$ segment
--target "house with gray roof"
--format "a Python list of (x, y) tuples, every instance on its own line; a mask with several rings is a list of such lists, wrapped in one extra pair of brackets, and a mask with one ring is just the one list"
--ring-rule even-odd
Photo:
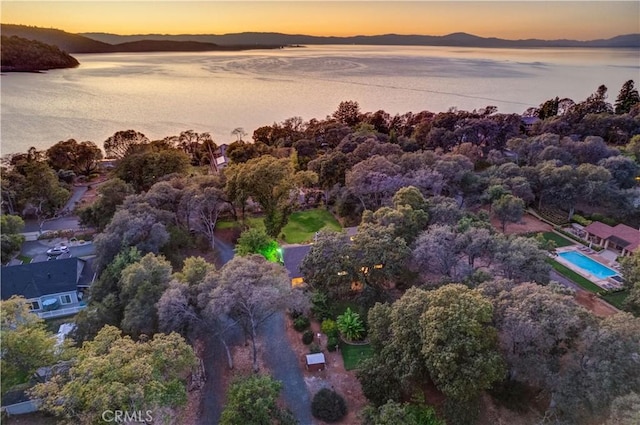
[(304, 258), (309, 252), (311, 249), (312, 245), (292, 245), (283, 247), (283, 258), (284, 266), (288, 271), (292, 286), (298, 286), (304, 284), (304, 280), (300, 270), (300, 266)]
[(75, 314), (85, 307), (82, 301), (83, 292), (93, 281), (95, 276), (88, 261), (80, 258), (68, 258), (50, 261), (5, 267), (1, 268), (1, 299), (6, 300), (14, 296), (22, 296), (27, 299), (31, 306), (32, 311), (42, 318), (47, 319), (71, 315)]

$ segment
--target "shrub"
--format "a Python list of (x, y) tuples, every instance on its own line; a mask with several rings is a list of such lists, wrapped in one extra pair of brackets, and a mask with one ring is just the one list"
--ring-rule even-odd
[(289, 313), (290, 318), (292, 319), (296, 319), (301, 316), (302, 316), (302, 312), (295, 310), (290, 310)]
[(299, 332), (301, 332), (309, 328), (310, 324), (310, 323), (309, 319), (305, 316), (300, 316), (296, 318), (295, 318), (293, 322), (294, 329)]
[(313, 416), (319, 419), (330, 423), (338, 421), (346, 415), (347, 411), (346, 403), (343, 397), (335, 392), (326, 388), (322, 388), (318, 393), (316, 393), (312, 401), (311, 408)]
[(318, 344), (314, 343), (312, 344), (311, 344), (309, 348), (309, 352), (310, 354), (321, 353), (322, 351), (321, 347)]
[(329, 337), (327, 341), (327, 347), (328, 351), (332, 352), (336, 351), (336, 349), (339, 343), (338, 337), (336, 336), (329, 336)]
[(314, 335), (312, 331), (311, 330), (307, 330), (303, 333), (302, 338), (302, 342), (306, 345), (308, 345), (312, 343), (313, 341)]
[(356, 375), (361, 385), (364, 395), (370, 402), (376, 406), (380, 406), (384, 404), (389, 400), (400, 401), (402, 393), (402, 385), (395, 373), (393, 365), (387, 364), (388, 360), (379, 355), (366, 359), (360, 362), (356, 371)]
[(331, 317), (332, 311), (331, 313), (330, 301), (328, 297), (325, 293), (321, 292), (313, 292), (311, 299), (312, 305), (311, 310), (316, 319), (323, 320)]
[(352, 311), (351, 308), (347, 308), (347, 310), (341, 315), (337, 317), (337, 326), (339, 330), (347, 339), (352, 341), (359, 340), (363, 338), (365, 334), (365, 330), (363, 322), (358, 313)]
[(618, 223), (615, 219), (605, 216), (599, 213), (594, 213), (589, 216), (589, 220), (590, 219), (594, 221), (599, 221), (610, 226), (614, 226)]
[(572, 221), (573, 221), (583, 226), (587, 226), (593, 222), (580, 215), (576, 214), (575, 214), (572, 216)]
[(321, 327), (321, 331), (325, 334), (330, 338), (333, 337), (337, 337), (339, 332), (338, 329), (337, 325), (335, 321), (330, 319), (327, 319), (322, 322)]

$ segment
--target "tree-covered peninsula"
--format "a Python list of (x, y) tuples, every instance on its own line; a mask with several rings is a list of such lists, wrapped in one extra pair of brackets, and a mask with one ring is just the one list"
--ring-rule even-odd
[(8, 37), (2, 35), (0, 48), (1, 52), (1, 72), (32, 72), (52, 69), (71, 68), (78, 66), (79, 62), (73, 57), (55, 46), (44, 43), (15, 36)]

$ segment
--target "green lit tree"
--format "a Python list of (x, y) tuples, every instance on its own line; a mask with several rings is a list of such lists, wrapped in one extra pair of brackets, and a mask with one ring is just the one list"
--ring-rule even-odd
[(281, 257), (278, 243), (273, 239), (261, 228), (251, 228), (241, 233), (236, 246), (235, 251), (238, 255), (243, 256), (254, 254), (260, 254), (268, 260), (274, 262), (281, 262)]

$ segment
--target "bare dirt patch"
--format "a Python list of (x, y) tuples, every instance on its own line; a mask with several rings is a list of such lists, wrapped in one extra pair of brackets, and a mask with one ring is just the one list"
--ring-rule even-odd
[[(360, 423), (358, 416), (360, 412), (367, 403), (366, 397), (362, 394), (362, 389), (354, 371), (345, 371), (342, 356), (339, 351), (329, 352), (326, 348), (327, 337), (323, 334), (318, 338), (320, 331), (320, 324), (312, 320), (311, 329), (315, 334), (314, 343), (319, 344), (325, 356), (326, 365), (325, 370), (312, 372), (307, 370), (305, 366), (305, 356), (310, 353), (309, 346), (302, 343), (302, 333), (295, 330), (291, 319), (287, 317), (286, 324), (286, 333), (293, 349), (299, 357), (298, 366), (302, 370), (307, 387), (312, 398), (321, 388), (328, 388), (333, 390), (344, 397), (347, 405), (348, 413), (339, 424), (355, 424)], [(325, 424), (325, 422), (315, 419), (315, 424)]]
[[(551, 225), (545, 223), (530, 215), (525, 213), (519, 223), (507, 223), (504, 234), (522, 234), (534, 232), (543, 232), (550, 231), (553, 229)], [(497, 230), (502, 231), (502, 226), (499, 220), (492, 216), (491, 219), (491, 223)]]
[(531, 409), (527, 412), (518, 412), (510, 410), (496, 403), (489, 395), (486, 394), (482, 396), (481, 402), (482, 408), (477, 423), (479, 425), (535, 425), (540, 423), (541, 415), (533, 409)]
[(577, 303), (589, 310), (597, 316), (602, 317), (607, 317), (619, 313), (617, 309), (598, 297), (598, 296), (590, 292), (578, 289), (575, 294), (575, 299)]

